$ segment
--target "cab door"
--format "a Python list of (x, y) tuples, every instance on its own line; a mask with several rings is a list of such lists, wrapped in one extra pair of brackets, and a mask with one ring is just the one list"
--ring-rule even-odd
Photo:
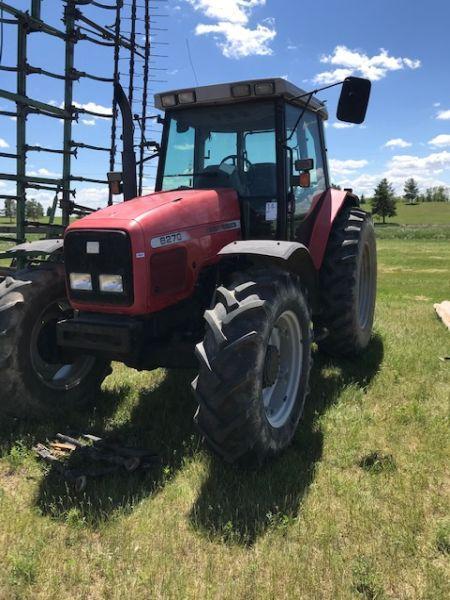
[[(295, 169), (295, 160), (300, 159), (312, 159), (314, 164), (313, 168), (310, 172), (311, 183), (309, 188), (293, 187), (294, 203), (289, 214), (290, 223), (288, 229), (291, 233), (290, 237), (297, 238), (296, 234), (315, 199), (323, 193), (328, 187), (328, 174), (326, 170), (326, 160), (321, 120), (317, 113), (307, 110), (293, 132), (297, 120), (301, 113), (302, 108), (286, 104), (286, 133), (288, 138), (292, 135), (288, 142), (288, 146), (292, 149), (294, 166), (292, 172), (288, 164), (288, 190), (290, 186), (290, 172), (295, 176), (301, 173)], [(286, 160), (290, 161), (289, 151)]]

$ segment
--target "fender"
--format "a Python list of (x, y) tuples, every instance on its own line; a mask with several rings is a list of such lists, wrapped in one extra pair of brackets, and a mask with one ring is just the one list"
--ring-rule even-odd
[(314, 312), (319, 306), (318, 274), (308, 249), (305, 245), (292, 241), (260, 240), (244, 240), (233, 242), (223, 247), (218, 254), (221, 258), (243, 256), (247, 257), (256, 264), (267, 263), (298, 275), (308, 291), (309, 299)]
[(48, 256), (53, 255), (58, 253), (62, 253), (63, 245), (63, 239), (46, 239), (44, 240), (37, 240), (30, 242), (25, 242), (12, 247), (5, 251), (0, 253), (0, 258), (36, 257), (44, 255)]
[(309, 250), (314, 266), (317, 271), (321, 268), (331, 230), (334, 222), (341, 209), (346, 205), (359, 206), (359, 201), (357, 197), (349, 192), (330, 188), (325, 193), (313, 227), (309, 243)]

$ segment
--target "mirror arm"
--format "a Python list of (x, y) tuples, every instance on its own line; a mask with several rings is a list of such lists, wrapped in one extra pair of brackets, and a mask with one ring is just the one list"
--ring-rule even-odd
[(308, 108), (315, 91), (313, 91), (305, 95), (309, 96), (292, 130), (290, 135), (286, 139), (286, 140), (282, 143), (287, 144), (293, 136), (299, 124), (305, 113)]
[(315, 89), (310, 92), (305, 93), (297, 96), (295, 96), (290, 100), (300, 99), (307, 96), (314, 95), (322, 91), (341, 85), (346, 81), (344, 80), (339, 82), (338, 82), (319, 88)]

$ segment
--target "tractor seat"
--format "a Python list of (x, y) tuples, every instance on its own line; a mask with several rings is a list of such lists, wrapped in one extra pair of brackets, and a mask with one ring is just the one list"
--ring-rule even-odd
[(207, 188), (233, 187), (233, 175), (236, 170), (234, 166), (223, 164), (225, 165), (210, 165), (203, 169), (202, 173), (195, 177), (195, 188), (198, 189)]
[(250, 195), (253, 196), (276, 197), (276, 177), (277, 175), (275, 163), (257, 163), (250, 166), (247, 175), (247, 184)]

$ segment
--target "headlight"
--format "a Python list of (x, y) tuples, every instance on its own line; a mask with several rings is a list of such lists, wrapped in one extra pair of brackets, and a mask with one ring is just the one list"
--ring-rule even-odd
[(91, 274), (87, 273), (70, 273), (69, 278), (70, 282), (70, 286), (72, 290), (81, 291), (92, 291), (92, 281)]
[(118, 275), (112, 275), (100, 274), (99, 277), (99, 286), (101, 292), (116, 293), (123, 293), (123, 280), (122, 276)]

